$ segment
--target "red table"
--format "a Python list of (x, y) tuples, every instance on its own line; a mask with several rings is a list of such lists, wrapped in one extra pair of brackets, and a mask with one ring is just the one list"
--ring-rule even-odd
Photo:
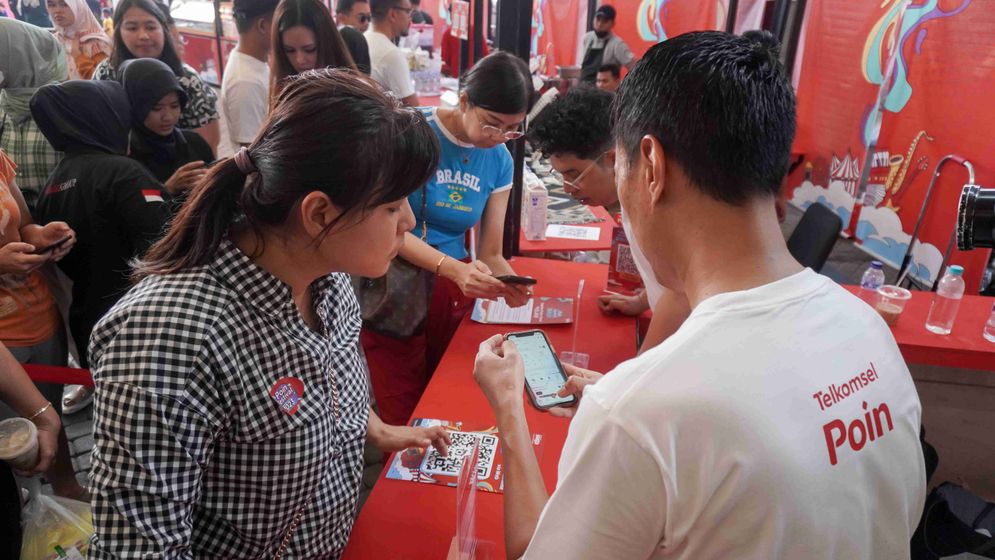
[(600, 231), (599, 239), (595, 241), (549, 238), (543, 241), (529, 241), (524, 238), (524, 229), (520, 230), (520, 240), (519, 251), (523, 253), (550, 252), (599, 251), (606, 251), (611, 249), (612, 237), (612, 232), (617, 223), (607, 210), (599, 206), (588, 206), (594, 215), (604, 221), (590, 224), (576, 224), (580, 226), (598, 227)]
[[(948, 367), (995, 371), (995, 344), (986, 340), (982, 335), (984, 327), (995, 303), (995, 298), (965, 295), (960, 305), (953, 331), (950, 335), (936, 335), (924, 327), (933, 297), (931, 292), (912, 291), (912, 296), (898, 322), (892, 331), (906, 361), (910, 363)], [(846, 288), (855, 294), (859, 292), (859, 286), (847, 285)]]
[[(456, 530), (455, 492), (452, 488), (385, 479), (386, 468), (357, 520), (343, 558), (359, 560), (380, 559), (444, 559)], [(607, 266), (524, 258), (516, 258), (512, 263), (517, 273), (539, 278), (535, 295), (576, 297), (577, 283), (582, 277), (586, 280), (578, 337), (578, 350), (591, 354), (591, 369), (606, 371), (635, 354), (635, 321), (631, 318), (603, 315), (597, 308), (595, 298), (606, 285)], [(459, 420), (474, 426), (494, 425), (494, 415), (472, 377), (473, 362), (480, 342), (495, 334), (524, 329), (526, 327), (485, 325), (470, 322), (468, 317), (457, 332), (414, 413), (414, 417)], [(539, 460), (549, 492), (555, 488), (557, 463), (567, 434), (568, 420), (541, 413), (526, 404), (526, 413), (531, 432), (544, 435)], [(505, 557), (503, 534), (503, 495), (480, 492), (477, 498), (477, 533), (479, 538), (495, 543), (495, 559)], [(545, 330), (557, 351), (570, 347), (572, 326), (547, 326)]]

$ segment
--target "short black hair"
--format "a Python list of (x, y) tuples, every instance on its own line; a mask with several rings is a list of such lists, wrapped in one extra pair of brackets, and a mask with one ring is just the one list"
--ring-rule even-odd
[(336, 13), (341, 13), (348, 14), (352, 11), (354, 4), (360, 2), (365, 3), (369, 3), (370, 0), (337, 0), (335, 9)]
[(529, 68), (524, 60), (506, 51), (495, 51), (479, 60), (460, 79), (460, 90), (466, 92), (470, 104), (488, 111), (509, 115), (528, 112), (532, 108), (536, 95)]
[(669, 157), (680, 164), (694, 185), (709, 196), (732, 205), (741, 205), (753, 198), (776, 196), (787, 169), (796, 125), (794, 91), (777, 56), (777, 41), (768, 31), (743, 38), (714, 30), (683, 34), (653, 46), (622, 83), (613, 107), (613, 124), (617, 142), (630, 158), (634, 157), (642, 137), (650, 134), (658, 139)]
[(402, 0), (370, 0), (371, 14), (373, 19), (379, 22), (387, 18), (391, 9), (400, 6)]
[(278, 4), (278, 0), (235, 0), (232, 5), (232, 17), (236, 25), (237, 33), (242, 34), (248, 32), (259, 18), (272, 17)]
[(611, 126), (611, 105), (614, 97), (611, 93), (588, 86), (572, 88), (566, 95), (555, 100), (538, 114), (534, 121), (530, 122), (528, 138), (533, 148), (548, 156), (569, 153), (581, 159), (594, 160), (611, 147), (613, 141)]
[(613, 64), (603, 64), (598, 68), (598, 73), (605, 72), (610, 72), (615, 79), (620, 79), (621, 69), (620, 65), (612, 63)]

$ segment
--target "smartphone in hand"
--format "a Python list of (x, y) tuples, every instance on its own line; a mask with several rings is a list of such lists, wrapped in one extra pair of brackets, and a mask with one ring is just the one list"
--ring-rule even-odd
[(577, 398), (574, 394), (562, 398), (557, 393), (567, 380), (567, 376), (548, 339), (542, 329), (506, 334), (506, 339), (515, 343), (524, 365), (526, 390), (533, 406), (541, 411), (560, 406), (568, 407), (577, 404)]
[(50, 253), (57, 249), (69, 241), (73, 237), (70, 235), (63, 238), (45, 247), (36, 249), (33, 254), (37, 255), (41, 255)]
[(504, 275), (500, 276), (495, 276), (496, 279), (506, 284), (513, 285), (531, 286), (536, 285), (538, 281), (534, 278), (512, 275)]

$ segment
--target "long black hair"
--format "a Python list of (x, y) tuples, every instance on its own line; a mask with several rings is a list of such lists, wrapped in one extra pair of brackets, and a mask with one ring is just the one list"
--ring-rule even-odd
[(113, 38), (113, 49), (109, 61), (109, 66), (117, 72), (123, 62), (137, 57), (131, 52), (124, 43), (121, 34), (123, 19), (128, 10), (132, 8), (138, 8), (151, 14), (159, 23), (162, 28), (164, 36), (163, 53), (157, 58), (170, 67), (177, 76), (183, 76), (182, 63), (176, 51), (169, 28), (171, 17), (165, 12), (166, 8), (154, 0), (122, 0), (115, 9), (113, 20), (114, 33)]
[(362, 216), (368, 209), (405, 198), (426, 183), (437, 167), (440, 148), (435, 134), (419, 111), (406, 108), (373, 81), (352, 70), (320, 69), (289, 77), (262, 129), (247, 151), (257, 171), (245, 176), (232, 157), (213, 167), (209, 174), (196, 186), (163, 238), (148, 251), (145, 261), (136, 268), (136, 279), (151, 274), (169, 274), (210, 262), (219, 245), (230, 230), (252, 231), (261, 242), (263, 229), (283, 227), (294, 206), (309, 193), (320, 190), (344, 213), (324, 230), (326, 235), (343, 217)]
[(535, 91), (528, 65), (520, 58), (505, 51), (496, 51), (481, 59), (463, 75), (460, 81), (461, 91), (466, 92), (470, 104), (488, 111), (509, 115), (528, 113), (531, 109), (536, 97)]

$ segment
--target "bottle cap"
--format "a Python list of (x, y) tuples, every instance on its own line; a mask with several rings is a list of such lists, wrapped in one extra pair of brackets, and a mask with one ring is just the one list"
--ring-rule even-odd
[(948, 268), (948, 273), (958, 276), (961, 276), (963, 273), (963, 267), (959, 265), (953, 265), (949, 267)]
[(877, 260), (873, 260), (870, 264), (871, 267), (877, 269), (882, 269), (883, 265), (883, 263), (882, 262)]

